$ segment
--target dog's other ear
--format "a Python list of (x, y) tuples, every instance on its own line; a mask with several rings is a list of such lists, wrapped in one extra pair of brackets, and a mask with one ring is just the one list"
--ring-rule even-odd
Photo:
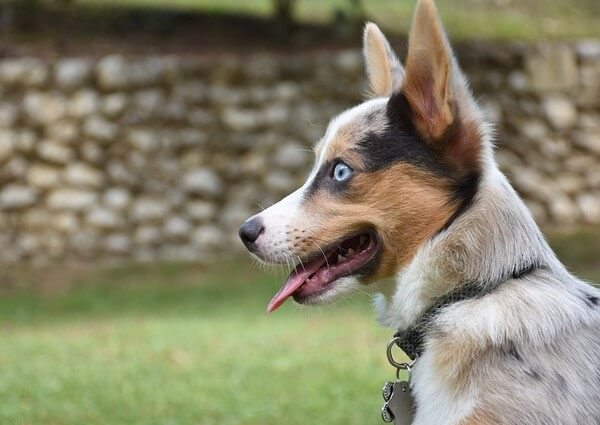
[(478, 107), (469, 90), (465, 78), (459, 68), (443, 28), (437, 14), (433, 0), (418, 0), (410, 32), (406, 66), (406, 73), (401, 91), (404, 95), (410, 107), (413, 123), (425, 141), (435, 144), (435, 148), (447, 155), (449, 160), (461, 168), (468, 168), (476, 163), (480, 146), (479, 128), (483, 121)]
[(367, 75), (370, 83), (370, 95), (373, 97), (386, 97), (391, 95), (395, 90), (399, 90), (404, 75), (404, 71), (399, 60), (393, 51), (389, 43), (377, 25), (370, 22), (365, 25), (363, 39), (363, 53), (365, 58)]

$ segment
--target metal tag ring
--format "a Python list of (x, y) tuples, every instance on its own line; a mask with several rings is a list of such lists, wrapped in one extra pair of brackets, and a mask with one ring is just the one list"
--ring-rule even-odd
[(405, 370), (410, 371), (410, 366), (412, 366), (407, 363), (400, 363), (395, 360), (393, 356), (392, 351), (394, 346), (398, 346), (398, 343), (400, 339), (399, 337), (394, 337), (393, 339), (388, 342), (386, 352), (389, 363), (396, 368)]

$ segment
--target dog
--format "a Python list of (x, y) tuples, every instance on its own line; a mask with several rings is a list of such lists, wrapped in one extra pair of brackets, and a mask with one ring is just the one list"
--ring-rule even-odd
[(253, 256), (266, 263), (285, 264), (291, 261), (298, 264), (267, 307), (270, 313), (291, 296), (299, 304), (328, 303), (355, 290), (372, 289), (379, 323), (398, 331), (399, 341), (407, 335), (419, 336), (414, 344), (398, 344), (415, 357), (410, 385), (414, 402), (414, 425), (532, 424), (600, 424), (600, 291), (570, 274), (553, 253), (530, 213), (494, 161), (492, 130), (474, 98), (454, 56), (432, 0), (419, 0), (415, 9), (404, 67), (375, 23), (365, 25), (364, 54), (371, 98), (333, 118), (315, 150), (316, 161), (304, 185), (281, 201), (247, 220), (240, 229), (240, 238)]

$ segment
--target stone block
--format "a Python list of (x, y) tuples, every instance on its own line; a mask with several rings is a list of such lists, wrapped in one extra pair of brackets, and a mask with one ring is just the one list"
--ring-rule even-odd
[(579, 73), (577, 65), (577, 57), (573, 49), (569, 45), (551, 44), (544, 44), (524, 54), (525, 66), (531, 86), (535, 91), (567, 91), (577, 87), (579, 80)]

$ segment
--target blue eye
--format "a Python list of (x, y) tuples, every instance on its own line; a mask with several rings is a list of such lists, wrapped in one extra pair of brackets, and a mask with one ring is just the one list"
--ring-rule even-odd
[(333, 179), (339, 182), (342, 182), (348, 180), (351, 176), (353, 171), (352, 170), (349, 166), (342, 162), (338, 162), (335, 166), (333, 170)]

